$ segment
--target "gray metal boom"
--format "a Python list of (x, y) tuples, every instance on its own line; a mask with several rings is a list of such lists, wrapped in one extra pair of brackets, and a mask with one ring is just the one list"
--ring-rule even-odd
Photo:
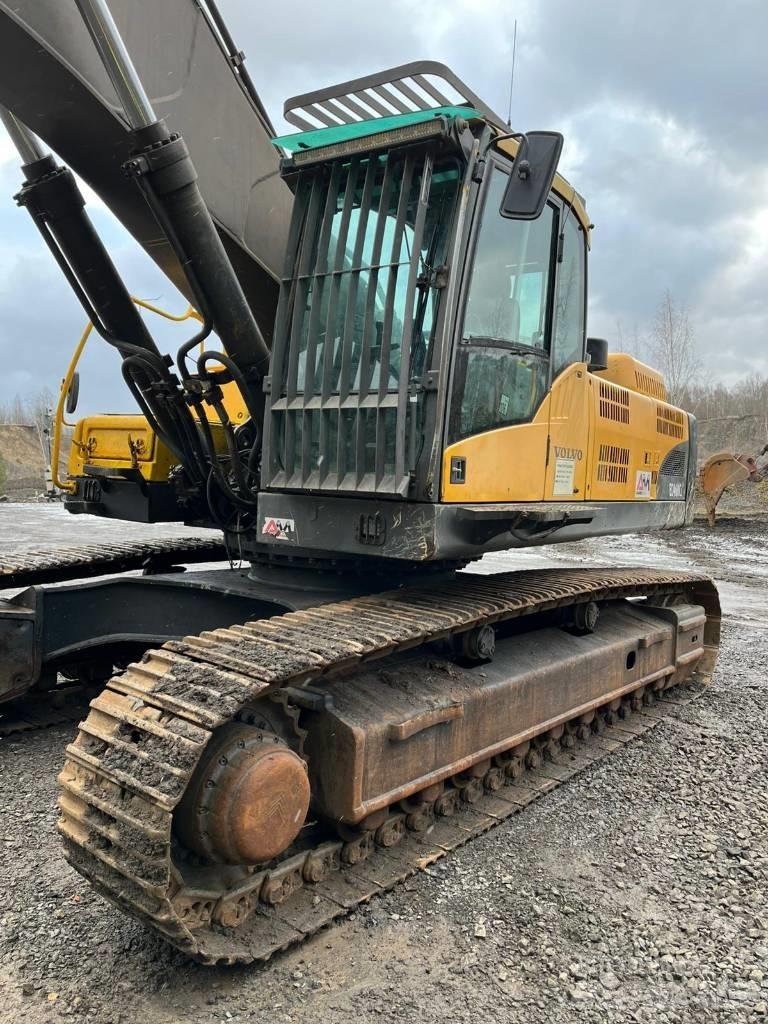
[[(184, 135), (198, 171), (200, 187), (260, 328), (270, 337), (292, 200), (290, 192), (279, 176), (279, 158), (269, 141), (273, 129), (255, 95), (246, 85), (228, 48), (203, 0), (111, 0), (110, 9), (155, 112)], [(161, 234), (142, 196), (120, 169), (129, 151), (129, 124), (74, 0), (0, 0), (0, 103), (45, 142), (93, 188), (176, 285), (192, 299), (173, 250)]]

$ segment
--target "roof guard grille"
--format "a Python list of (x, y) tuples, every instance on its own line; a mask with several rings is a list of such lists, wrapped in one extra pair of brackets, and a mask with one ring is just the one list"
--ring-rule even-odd
[(485, 118), (503, 131), (508, 130), (505, 122), (444, 64), (432, 61), (416, 61), (333, 86), (289, 98), (284, 105), (284, 119), (302, 131), (308, 131), (418, 111), (465, 104), (481, 112)]

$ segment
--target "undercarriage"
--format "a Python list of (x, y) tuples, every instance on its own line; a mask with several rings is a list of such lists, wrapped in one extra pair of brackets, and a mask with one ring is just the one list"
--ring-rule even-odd
[(489, 577), (466, 573), (397, 590), (337, 601), (167, 642), (114, 678), (92, 704), (62, 769), (61, 828), (67, 858), (103, 894), (187, 953), (206, 963), (263, 960), (483, 831), (659, 719), (673, 692), (710, 677), (720, 636), (717, 594), (709, 580), (686, 574), (629, 569), (520, 572)]
[(461, 562), (393, 567), (382, 560), (329, 559), (319, 568), (317, 561), (277, 554), (253, 563), (244, 562), (236, 547), (222, 540), (197, 539), (102, 545), (93, 544), (21, 553), (0, 564), (0, 586), (6, 595), (0, 602), (0, 735), (70, 719), (65, 706), (73, 698), (82, 705), (83, 689), (107, 682), (115, 668), (123, 668), (148, 648), (183, 635), (371, 593), (434, 578), (450, 578)]

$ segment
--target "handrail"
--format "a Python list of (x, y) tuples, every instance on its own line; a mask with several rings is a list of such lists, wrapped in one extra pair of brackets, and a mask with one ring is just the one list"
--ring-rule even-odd
[(133, 302), (140, 307), (152, 312), (168, 320), (175, 322), (181, 322), (190, 318), (195, 319), (202, 323), (202, 318), (198, 311), (190, 305), (184, 313), (180, 315), (174, 315), (165, 310), (137, 297), (131, 296)]

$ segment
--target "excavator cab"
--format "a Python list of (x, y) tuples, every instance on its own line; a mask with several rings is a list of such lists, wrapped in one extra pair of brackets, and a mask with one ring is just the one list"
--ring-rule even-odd
[[(273, 340), (265, 421), (258, 542), (280, 547), (420, 561), (469, 558), (496, 548), (685, 522), (691, 490), (689, 417), (668, 406), (661, 376), (626, 355), (605, 357), (604, 343), (586, 338), (586, 283), (590, 225), (583, 199), (556, 171), (563, 138), (555, 133), (510, 134), (499, 117), (444, 66), (421, 61), (286, 101), (285, 117), (303, 131), (273, 140), (285, 152), (281, 171), (295, 197)], [(661, 479), (662, 463), (675, 476), (671, 490)]]

